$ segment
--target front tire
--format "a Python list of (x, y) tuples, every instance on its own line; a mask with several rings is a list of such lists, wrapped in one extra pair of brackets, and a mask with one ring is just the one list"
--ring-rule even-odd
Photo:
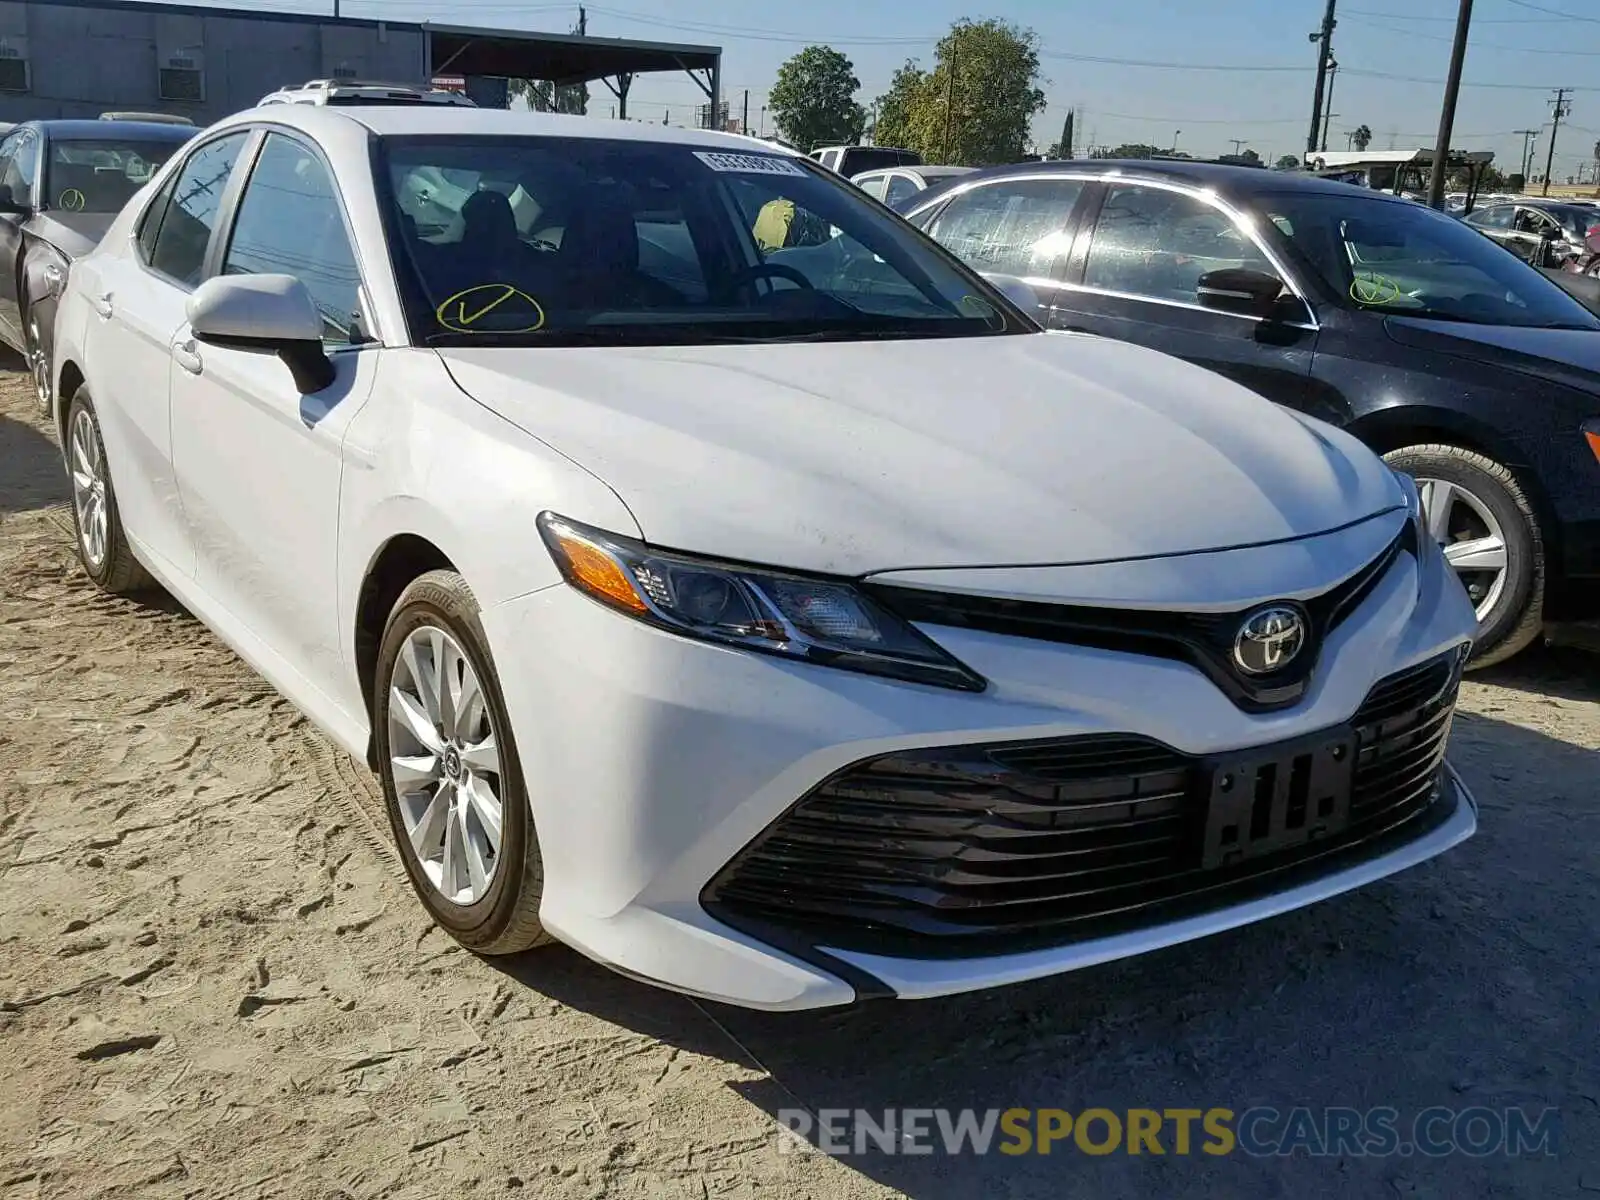
[(36, 401), (42, 414), (49, 415), (52, 411), (52, 389), (51, 366), (48, 354), (44, 348), (42, 332), (36, 312), (29, 307), (23, 312), (24, 353), (36, 391)]
[(81, 387), (73, 397), (67, 423), (65, 453), (71, 482), (76, 548), (85, 572), (103, 591), (127, 596), (152, 587), (153, 579), (134, 556), (121, 520), (97, 417), (87, 387)]
[(1472, 666), (1483, 667), (1508, 659), (1532, 643), (1542, 632), (1546, 576), (1545, 544), (1532, 505), (1513, 474), (1506, 467), (1483, 455), (1455, 446), (1428, 444), (1400, 448), (1384, 456), (1389, 465), (1416, 478), (1431, 532), (1444, 549), (1447, 562), (1461, 579), (1476, 610), (1479, 626)]
[(543, 867), (510, 724), (474, 595), (459, 574), (443, 570), (426, 573), (407, 587), (392, 611), (379, 648), (374, 681), (374, 730), (379, 774), (391, 828), (414, 890), (435, 921), (462, 945), (483, 955), (511, 954), (550, 941), (537, 918), (543, 889)]

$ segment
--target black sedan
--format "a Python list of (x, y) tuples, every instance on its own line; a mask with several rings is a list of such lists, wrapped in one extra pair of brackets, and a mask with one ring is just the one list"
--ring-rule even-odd
[(49, 408), (49, 366), (55, 302), (71, 262), (94, 248), (128, 200), (175, 151), (198, 131), (194, 127), (164, 123), (99, 120), (28, 121), (13, 127), (0, 142), (0, 339), (22, 353), (30, 364), (41, 406)]
[(1580, 619), (1600, 611), (1600, 320), (1541, 274), (1452, 219), (1414, 202), (1304, 176), (1202, 163), (1073, 161), (992, 169), (927, 191), (908, 218), (1014, 295), (1025, 295), (1046, 327), (1131, 340), (1200, 363), (1302, 412), (1345, 427), (1419, 482), (1430, 525), (1478, 608), (1480, 665), (1510, 656), (1537, 637), (1546, 620)]

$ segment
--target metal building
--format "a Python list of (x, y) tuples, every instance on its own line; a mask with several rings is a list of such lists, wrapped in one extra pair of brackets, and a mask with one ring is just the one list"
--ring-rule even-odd
[(720, 48), (455, 26), (121, 0), (0, 0), (0, 121), (94, 117), (111, 110), (155, 111), (187, 116), (200, 126), (250, 106), (277, 88), (323, 77), (420, 83), (443, 75), (467, 78), (469, 95), (494, 96), (490, 81), (510, 77), (573, 84), (601, 80), (621, 102), (622, 117), (635, 73), (683, 70), (697, 82), (714, 106), (721, 99)]

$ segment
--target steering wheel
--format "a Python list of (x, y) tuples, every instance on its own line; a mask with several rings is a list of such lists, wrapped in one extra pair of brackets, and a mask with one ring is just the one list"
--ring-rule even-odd
[(762, 278), (782, 278), (794, 283), (803, 290), (815, 290), (815, 286), (808, 277), (797, 269), (786, 264), (765, 262), (756, 264), (737, 272), (724, 284), (726, 292), (733, 293)]

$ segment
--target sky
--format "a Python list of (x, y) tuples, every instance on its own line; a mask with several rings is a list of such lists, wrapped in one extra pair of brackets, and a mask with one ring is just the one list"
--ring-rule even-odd
[[(1233, 151), (1235, 138), (1270, 161), (1305, 150), (1316, 61), (1310, 35), (1320, 26), (1325, 0), (843, 0), (728, 4), (712, 0), (606, 0), (587, 5), (590, 34), (723, 46), (723, 81), (732, 116), (738, 116), (748, 89), (751, 125), (757, 127), (779, 64), (810, 43), (830, 44), (851, 58), (862, 86), (858, 99), (869, 105), (908, 57), (931, 66), (935, 41), (960, 17), (1000, 17), (1038, 33), (1046, 107), (1033, 124), (1040, 149), (1057, 139), (1068, 107), (1077, 108), (1077, 145), (1143, 142), (1208, 156)], [(1456, 148), (1493, 150), (1500, 167), (1515, 170), (1523, 151), (1522, 129), (1540, 129), (1534, 157), (1541, 171), (1550, 136), (1552, 92), (1563, 85), (1575, 89), (1557, 141), (1554, 177), (1561, 180), (1582, 166), (1592, 174), (1600, 131), (1600, 5), (1593, 0), (1476, 0), (1453, 141)], [(1373, 131), (1372, 149), (1434, 145), (1458, 0), (1340, 0), (1333, 55), (1339, 64), (1327, 147), (1345, 149), (1349, 131), (1364, 123)], [(341, 0), (344, 15), (567, 32), (577, 19), (577, 4), (511, 0)], [(688, 125), (704, 97), (686, 76), (640, 76), (630, 96), (630, 116)], [(333, 1), (261, 0), (239, 6), (329, 12)], [(591, 89), (591, 114), (608, 115), (613, 97), (598, 83)]]

